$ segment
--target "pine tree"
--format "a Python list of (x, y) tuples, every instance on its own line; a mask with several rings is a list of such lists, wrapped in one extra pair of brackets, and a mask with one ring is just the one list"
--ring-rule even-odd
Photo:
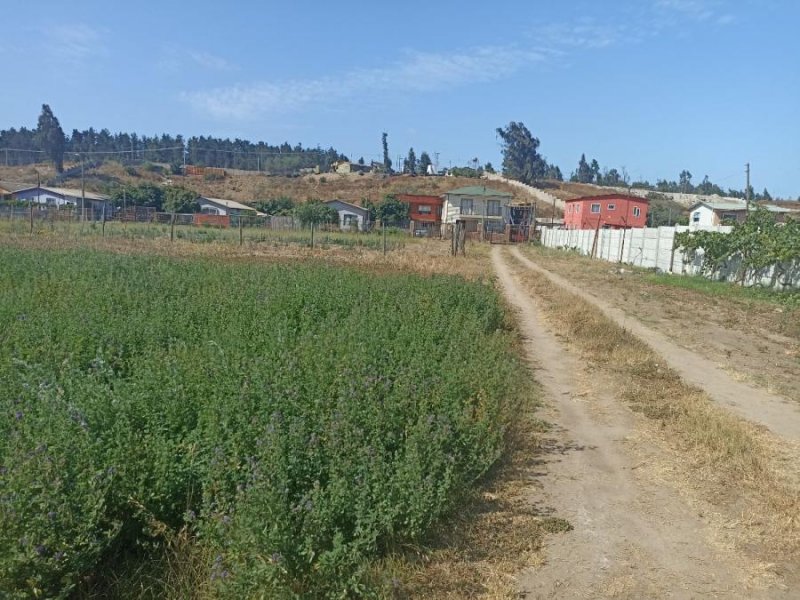
[(420, 156), (418, 167), (419, 174), (424, 175), (429, 175), (429, 168), (432, 164), (429, 154), (425, 151), (423, 151)]
[(388, 174), (392, 172), (392, 162), (389, 157), (388, 142), (388, 135), (386, 132), (382, 132), (383, 162), (384, 172)]
[(405, 172), (410, 174), (415, 175), (417, 170), (417, 162), (416, 155), (414, 151), (413, 147), (411, 147), (405, 160), (404, 169)]
[(594, 176), (593, 172), (591, 168), (587, 162), (584, 154), (582, 154), (579, 162), (578, 169), (576, 174), (576, 178), (579, 183), (591, 183)]
[(54, 115), (49, 105), (45, 104), (42, 107), (42, 111), (38, 119), (36, 134), (36, 140), (39, 146), (53, 162), (56, 170), (59, 174), (63, 172), (64, 153), (66, 145), (66, 141), (64, 133), (57, 118)]

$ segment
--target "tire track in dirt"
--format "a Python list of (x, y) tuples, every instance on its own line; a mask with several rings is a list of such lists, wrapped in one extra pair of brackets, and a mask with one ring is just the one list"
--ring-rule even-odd
[[(546, 468), (542, 480), (544, 501), (572, 523), (574, 531), (547, 539), (545, 564), (520, 574), (521, 598), (786, 598), (780, 589), (752, 588), (739, 560), (721, 554), (705, 541), (703, 520), (690, 510), (675, 492), (637, 475), (637, 465), (627, 446), (634, 427), (634, 415), (609, 393), (592, 392), (587, 396), (580, 387), (582, 364), (544, 326), (535, 303), (517, 282), (503, 259), (501, 247), (492, 249), (492, 261), (501, 286), (510, 304), (517, 309), (519, 326), (525, 338), (525, 349), (544, 391), (548, 409), (547, 419), (556, 425), (544, 438), (542, 454)], [(531, 496), (531, 503), (543, 504), (539, 489)]]
[(710, 360), (690, 350), (680, 347), (663, 334), (644, 325), (634, 317), (577, 287), (566, 279), (542, 267), (522, 254), (518, 248), (512, 248), (511, 254), (526, 267), (544, 275), (551, 281), (593, 305), (609, 318), (630, 332), (652, 348), (688, 383), (705, 391), (715, 402), (752, 422), (764, 426), (774, 433), (795, 442), (800, 441), (800, 407), (781, 397), (742, 381), (737, 381)]

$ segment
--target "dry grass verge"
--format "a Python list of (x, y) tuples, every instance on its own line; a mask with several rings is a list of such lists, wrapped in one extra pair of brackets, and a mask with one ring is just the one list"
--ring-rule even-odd
[(780, 462), (785, 449), (765, 431), (737, 418), (712, 402), (705, 393), (684, 383), (648, 346), (604, 316), (599, 310), (549, 281), (545, 276), (519, 267), (517, 277), (540, 302), (548, 320), (568, 341), (579, 349), (590, 368), (599, 370), (618, 386), (617, 394), (635, 411), (647, 417), (658, 435), (677, 452), (692, 487), (742, 529), (739, 546), (754, 556), (778, 564), (782, 573), (789, 578), (796, 575), (800, 546), (798, 527), (800, 523), (800, 496), (792, 474)]
[(791, 303), (791, 295), (750, 288), (743, 288), (724, 282), (715, 282), (692, 276), (657, 275), (650, 270), (593, 259), (569, 252), (538, 247), (523, 247), (520, 251), (541, 266), (566, 278), (612, 305), (625, 310), (646, 325), (673, 340), (677, 345), (688, 348), (713, 361), (737, 379), (749, 381), (755, 385), (800, 403), (800, 305)]
[(22, 248), (47, 249), (88, 248), (101, 251), (128, 254), (143, 254), (182, 257), (206, 257), (213, 260), (246, 260), (293, 261), (312, 260), (326, 262), (332, 265), (359, 267), (379, 271), (393, 271), (410, 272), (428, 275), (437, 273), (454, 274), (473, 280), (484, 278), (489, 271), (488, 246), (477, 244), (469, 244), (466, 257), (451, 257), (449, 242), (435, 239), (412, 240), (401, 248), (393, 249), (383, 256), (382, 251), (359, 247), (342, 247), (334, 246), (310, 248), (301, 244), (280, 244), (246, 243), (242, 246), (223, 242), (196, 243), (179, 239), (172, 242), (164, 238), (134, 238), (70, 237), (43, 233), (34, 236), (14, 234), (0, 235), (0, 245)]
[(449, 599), (480, 598), (486, 600), (507, 600), (519, 597), (516, 575), (525, 568), (542, 563), (541, 548), (545, 535), (567, 531), (572, 528), (566, 521), (538, 510), (530, 497), (536, 455), (540, 452), (539, 437), (548, 427), (532, 415), (532, 406), (519, 420), (509, 442), (509, 452), (488, 476), (485, 483), (453, 518), (442, 525), (424, 548), (409, 548), (404, 554), (396, 554), (382, 561), (375, 573), (382, 579), (388, 597), (400, 599)]

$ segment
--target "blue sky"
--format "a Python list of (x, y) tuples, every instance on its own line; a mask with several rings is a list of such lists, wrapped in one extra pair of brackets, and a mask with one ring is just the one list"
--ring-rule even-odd
[(363, 1), (255, 2), (141, 2), (3, 0), (6, 27), (0, 43), (0, 72), (5, 89), (0, 98), (0, 128), (34, 126), (42, 103), (49, 103), (66, 131), (93, 127), (150, 134), (165, 132), (332, 146), (353, 157), (380, 158), (382, 130), (388, 132), (392, 159), (409, 150), (439, 152), (440, 166), (462, 165), (474, 157), (497, 165), (502, 161), (495, 128), (520, 120), (541, 140), (541, 152), (569, 175), (583, 152), (606, 168), (625, 168), (632, 178), (675, 178), (686, 167), (698, 184), (706, 174), (723, 187), (744, 188), (744, 163), (751, 162), (753, 187), (796, 199), (800, 192), (800, 3), (790, 0), (666, 0), (545, 2), (541, 1), (368, 3)]

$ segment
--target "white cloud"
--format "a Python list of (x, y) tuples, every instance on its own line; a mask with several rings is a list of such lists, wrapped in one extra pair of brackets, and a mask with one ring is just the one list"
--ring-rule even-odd
[(265, 113), (286, 111), (311, 103), (335, 103), (354, 96), (365, 97), (387, 92), (430, 92), (457, 86), (494, 81), (508, 76), (529, 65), (546, 60), (547, 52), (540, 50), (528, 50), (511, 47), (489, 46), (448, 54), (440, 53), (408, 52), (405, 59), (383, 68), (355, 69), (334, 76), (259, 83), (183, 93), (182, 97), (197, 110), (219, 118), (245, 119)]
[(41, 33), (47, 38), (46, 46), (52, 58), (56, 61), (76, 66), (81, 65), (93, 57), (105, 54), (106, 50), (104, 41), (105, 33), (86, 24), (66, 24), (52, 25), (42, 29)]
[(202, 67), (209, 70), (226, 71), (230, 71), (237, 70), (237, 67), (224, 58), (202, 51), (190, 51), (188, 54), (191, 59), (197, 64)]
[(715, 16), (717, 3), (712, 0), (656, 0), (655, 4), (656, 8), (673, 12), (696, 21), (706, 21)]
[(157, 67), (164, 71), (173, 72), (183, 70), (192, 67), (199, 67), (207, 71), (230, 72), (239, 70), (238, 66), (224, 58), (203, 50), (187, 50), (175, 44), (166, 44), (161, 49), (161, 56), (156, 62)]
[(531, 32), (531, 36), (539, 40), (549, 47), (569, 49), (598, 49), (613, 46), (624, 40), (629, 41), (636, 41), (635, 37), (626, 26), (619, 24), (603, 24), (585, 20), (577, 23), (565, 24), (553, 24), (536, 28)]

